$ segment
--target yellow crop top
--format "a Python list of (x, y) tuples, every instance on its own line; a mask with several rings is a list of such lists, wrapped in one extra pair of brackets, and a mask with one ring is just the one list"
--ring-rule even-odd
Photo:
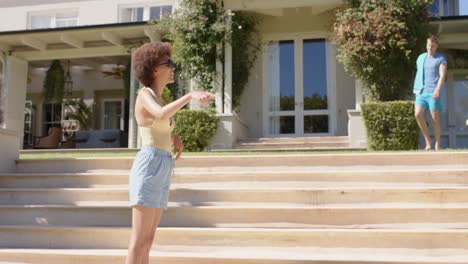
[[(142, 146), (149, 146), (161, 149), (166, 151), (172, 154), (172, 145), (171, 134), (174, 128), (174, 122), (171, 121), (171, 119), (155, 119), (151, 125), (152, 126), (145, 127), (139, 126), (139, 131), (141, 138)], [(156, 101), (157, 96), (151, 88), (146, 87), (141, 90), (148, 89)]]

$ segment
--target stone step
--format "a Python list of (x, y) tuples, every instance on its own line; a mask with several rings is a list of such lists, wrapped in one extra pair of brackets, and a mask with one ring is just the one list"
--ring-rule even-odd
[(286, 153), (301, 152), (333, 152), (342, 151), (340, 152), (347, 151), (349, 152), (354, 151), (362, 151), (366, 149), (362, 147), (340, 146), (341, 147), (333, 146), (326, 147), (320, 146), (289, 146), (289, 145), (278, 147), (277, 146), (271, 147), (264, 147), (260, 146), (252, 147), (242, 147), (238, 148), (235, 144), (232, 149), (211, 149), (210, 152), (213, 153), (242, 153), (240, 152), (249, 153), (263, 153), (267, 154), (273, 152), (282, 152)]
[[(231, 204), (227, 203), (209, 204), (198, 206), (171, 203), (169, 209), (164, 213), (160, 227), (188, 227), (211, 228), (275, 228), (287, 229), (296, 228), (319, 229), (358, 229), (405, 229), (412, 230), (432, 228), (437, 229), (468, 229), (468, 203), (462, 204), (426, 204), (422, 205), (414, 204), (378, 204), (327, 206), (322, 207), (257, 204)], [(48, 226), (55, 227), (60, 226), (91, 227), (131, 227), (131, 209), (125, 205), (117, 205), (98, 203), (89, 206), (61, 205), (0, 206), (0, 225), (10, 226)]]
[[(336, 183), (342, 183), (344, 187), (359, 184), (398, 183), (405, 183), (409, 185), (427, 183), (444, 183), (448, 185), (468, 185), (468, 166), (464, 169), (454, 169), (450, 167), (433, 167), (398, 169), (382, 167), (365, 170), (359, 169), (316, 171), (266, 170), (262, 171), (228, 171), (221, 169), (214, 171), (199, 172), (175, 170), (175, 174), (171, 180), (173, 184), (182, 183), (222, 183), (231, 184), (235, 182), (289, 182), (312, 183), (325, 186)], [(102, 188), (117, 187), (126, 188), (128, 183), (128, 172), (116, 172), (112, 173), (22, 173), (0, 174), (0, 188)]]
[(289, 143), (277, 142), (269, 143), (271, 142), (265, 143), (238, 143), (233, 146), (234, 149), (247, 149), (251, 150), (262, 149), (269, 149), (273, 150), (277, 149), (281, 150), (282, 149), (304, 149), (304, 150), (308, 149), (335, 148), (345, 148), (349, 147), (349, 142), (341, 142), (323, 141), (321, 142), (295, 142)]
[[(420, 229), (416, 230), (374, 229), (282, 229), (260, 228), (158, 228), (153, 248), (163, 245), (172, 246), (195, 246), (242, 247), (247, 249), (253, 247), (297, 247), (364, 248), (378, 248), (441, 249), (459, 249), (468, 250), (467, 230)], [(127, 249), (130, 236), (130, 228), (110, 227), (50, 227), (28, 226), (0, 226), (0, 248), (73, 249)]]
[[(239, 247), (193, 246), (189, 247), (179, 246), (168, 246), (162, 245), (150, 251), (150, 264), (157, 264), (161, 263), (168, 264), (283, 264), (354, 264), (358, 263), (367, 264), (457, 264), (468, 262), (468, 251), (463, 249), (450, 249), (400, 248), (396, 247), (382, 248), (358, 248), (308, 247)], [(80, 249), (0, 249), (0, 261), (15, 264), (23, 263), (34, 264), (71, 264), (82, 263), (91, 264), (114, 263), (124, 263), (127, 253), (125, 249), (114, 249), (104, 250), (94, 249), (90, 250)]]
[(349, 141), (349, 137), (347, 136), (333, 136), (329, 137), (288, 137), (266, 138), (251, 138), (240, 140), (239, 139), (238, 143), (303, 143), (326, 142), (343, 142), (348, 143)]
[(87, 188), (120, 187), (125, 188), (128, 184), (129, 179), (128, 178), (129, 172), (124, 173), (8, 173), (0, 174), (0, 187), (3, 188)]
[[(258, 155), (194, 156), (184, 157), (180, 161), (176, 161), (176, 168), (197, 169), (216, 169), (223, 168), (228, 169), (243, 167), (241, 168), (276, 167), (284, 167), (288, 168), (295, 167), (334, 167), (357, 166), (392, 166), (396, 165), (401, 166), (438, 166), (449, 165), (455, 167), (468, 165), (468, 152), (396, 152), (392, 153), (367, 153), (345, 154), (306, 154), (296, 155), (290, 154)], [(133, 160), (130, 156), (120, 158), (86, 158), (52, 159), (23, 159), (17, 160), (17, 173), (56, 173), (77, 172), (128, 171), (131, 167)]]
[[(316, 188), (277, 186), (265, 184), (254, 186), (246, 181), (245, 186), (216, 184), (210, 185), (173, 185), (170, 192), (170, 202), (187, 203), (196, 206), (211, 202), (271, 203), (315, 205), (378, 203), (468, 203), (468, 186), (459, 187), (442, 185), (436, 186), (421, 186), (409, 187), (396, 185), (392, 186), (333, 187), (326, 187)], [(97, 189), (79, 188), (71, 189), (0, 189), (0, 205), (35, 205), (46, 204), (69, 205), (85, 205), (91, 202), (128, 202), (128, 190), (124, 188), (103, 188)]]

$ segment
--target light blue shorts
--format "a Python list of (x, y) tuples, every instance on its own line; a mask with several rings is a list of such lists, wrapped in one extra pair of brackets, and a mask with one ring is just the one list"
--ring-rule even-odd
[(415, 101), (415, 105), (417, 105), (421, 106), (426, 109), (433, 111), (437, 110), (442, 111), (442, 105), (440, 97), (437, 99), (432, 98), (433, 94), (434, 93), (423, 93), (419, 94), (416, 94)]
[(130, 206), (140, 205), (150, 207), (167, 209), (167, 208), (171, 178), (173, 171), (174, 163), (172, 154), (166, 151), (156, 148), (147, 146), (143, 146), (134, 159), (129, 178), (129, 194)]

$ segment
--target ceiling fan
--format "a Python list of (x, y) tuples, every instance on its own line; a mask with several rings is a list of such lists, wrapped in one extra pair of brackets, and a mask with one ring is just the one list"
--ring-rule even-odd
[(105, 77), (109, 77), (113, 76), (115, 80), (116, 79), (122, 79), (124, 74), (125, 66), (119, 63), (109, 71), (101, 71), (101, 72), (104, 76)]

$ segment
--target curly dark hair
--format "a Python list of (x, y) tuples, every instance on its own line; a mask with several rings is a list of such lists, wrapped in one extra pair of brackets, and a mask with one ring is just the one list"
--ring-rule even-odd
[(148, 87), (152, 84), (154, 80), (153, 73), (154, 67), (158, 64), (162, 62), (161, 60), (166, 57), (171, 57), (172, 51), (170, 44), (166, 42), (154, 42), (150, 43), (147, 43), (138, 48), (135, 52), (133, 57), (132, 64), (134, 72), (136, 79), (144, 85)]

